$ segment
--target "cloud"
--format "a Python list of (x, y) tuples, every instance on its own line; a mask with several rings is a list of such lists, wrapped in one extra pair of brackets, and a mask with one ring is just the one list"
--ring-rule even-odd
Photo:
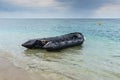
[(50, 18), (55, 17), (66, 17), (66, 13), (69, 7), (64, 5), (64, 4), (58, 2), (54, 0), (44, 0), (46, 1), (42, 0), (35, 0), (37, 1), (33, 0), (30, 1), (26, 0), (22, 1), (16, 0), (0, 0), (0, 18), (18, 18), (16, 17), (21, 18), (21, 17), (23, 18), (27, 18), (31, 17), (32, 18), (43, 18), (52, 17)]
[(90, 17), (94, 14), (94, 10), (95, 11), (102, 6), (108, 3), (111, 3), (113, 1), (111, 0), (56, 0), (64, 4), (65, 5), (69, 5), (70, 8), (69, 9), (70, 14), (75, 17), (80, 17), (85, 18), (83, 17), (87, 18), (85, 17)]
[(72, 8), (81, 9), (87, 9), (85, 10), (91, 9), (95, 9), (107, 3), (110, 3), (112, 1), (110, 0), (56, 0), (63, 3), (67, 3), (66, 4), (71, 6)]
[(19, 11), (20, 12), (21, 11), (36, 12), (45, 12), (47, 11), (52, 12), (56, 12), (54, 11), (59, 12), (64, 12), (68, 11), (70, 7), (68, 5), (64, 5), (64, 3), (62, 3), (56, 0), (0, 0), (0, 11), (6, 11), (4, 12), (12, 11), (12, 12), (16, 11), (14, 12)]
[(93, 15), (94, 17), (98, 17), (111, 18), (111, 17), (116, 18), (120, 17), (120, 6), (117, 2), (117, 4), (107, 4), (103, 6), (102, 6), (95, 11)]
[(120, 17), (119, 14), (120, 14), (119, 10), (120, 12), (120, 0), (0, 0), (0, 17), (8, 16), (8, 17), (12, 16), (10, 17), (27, 17), (25, 16), (30, 17), (67, 17), (82, 18), (99, 17), (118, 17), (116, 16)]
[(34, 10), (32, 9), (36, 10), (43, 9), (47, 9), (45, 8), (49, 9), (52, 8), (50, 9), (62, 10), (66, 10), (70, 7), (66, 5), (63, 5), (65, 4), (56, 0), (6, 0), (9, 4), (13, 5), (27, 9), (29, 9)]
[(55, 0), (8, 0), (8, 2), (10, 2), (12, 4), (20, 6), (29, 7), (45, 7), (58, 6), (58, 2)]
[(11, 9), (11, 11), (15, 9), (16, 8), (12, 6), (1, 0), (0, 3), (0, 12), (3, 11), (10, 11)]

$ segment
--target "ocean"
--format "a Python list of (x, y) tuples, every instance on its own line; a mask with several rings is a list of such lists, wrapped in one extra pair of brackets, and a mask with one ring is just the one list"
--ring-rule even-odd
[[(19, 67), (31, 72), (36, 72), (39, 74), (43, 73), (46, 75), (50, 75), (55, 74), (52, 76), (57, 76), (57, 77), (61, 76), (63, 77), (59, 80), (68, 80), (66, 79), (75, 80), (120, 80), (120, 19), (0, 19), (0, 56), (7, 58), (8, 60), (18, 67)], [(79, 46), (73, 47), (56, 52), (49, 52), (45, 50), (37, 49), (33, 50), (27, 49), (20, 45), (30, 39), (40, 38), (47, 37), (51, 37), (65, 34), (69, 33), (73, 33), (71, 32), (80, 32), (84, 35), (85, 39), (83, 45)], [(101, 24), (100, 26), (98, 23), (99, 21)]]

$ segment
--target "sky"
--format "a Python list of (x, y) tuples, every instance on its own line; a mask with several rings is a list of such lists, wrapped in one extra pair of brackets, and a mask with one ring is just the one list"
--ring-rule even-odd
[(0, 0), (0, 18), (120, 18), (120, 0)]

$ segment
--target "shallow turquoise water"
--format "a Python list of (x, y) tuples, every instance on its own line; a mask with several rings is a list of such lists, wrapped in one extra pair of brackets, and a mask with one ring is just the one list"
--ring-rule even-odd
[[(49, 71), (52, 73), (63, 75), (74, 80), (81, 80), (79, 79), (85, 80), (89, 80), (87, 79), (94, 80), (120, 80), (120, 28), (120, 19), (0, 19), (0, 50), (7, 52), (10, 57), (8, 57), (11, 61), (12, 62), (18, 66), (28, 70), (33, 68), (33, 71), (38, 71), (40, 70)], [(81, 46), (71, 48), (63, 50), (59, 52), (48, 52), (44, 50), (28, 50), (22, 47), (21, 48), (21, 44), (30, 39), (54, 36), (65, 34), (72, 32), (82, 32), (86, 39), (83, 45)], [(99, 21), (103, 22), (101, 26), (98, 25), (98, 21)], [(3, 56), (6, 57), (6, 55)]]

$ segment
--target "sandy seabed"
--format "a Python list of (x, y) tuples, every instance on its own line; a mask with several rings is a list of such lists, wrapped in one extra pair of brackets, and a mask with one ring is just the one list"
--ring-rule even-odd
[(0, 80), (72, 80), (70, 79), (65, 77), (59, 74), (52, 73), (46, 72), (42, 72), (42, 71), (38, 73), (36, 72), (32, 72), (28, 71), (16, 66), (6, 58), (5, 58), (1, 56), (0, 57)]
[(0, 58), (0, 80), (71, 80), (69, 79), (68, 79), (56, 74), (51, 74), (47, 73), (49, 74), (47, 75), (44, 73), (39, 74), (35, 73), (31, 73), (25, 70), (15, 66), (7, 60), (3, 58)]

